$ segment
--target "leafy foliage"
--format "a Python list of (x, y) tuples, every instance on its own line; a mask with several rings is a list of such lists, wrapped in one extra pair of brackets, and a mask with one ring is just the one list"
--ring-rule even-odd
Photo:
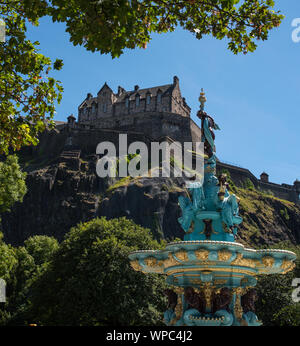
[(249, 190), (254, 190), (255, 188), (253, 183), (249, 178), (246, 178), (245, 182), (244, 180), (244, 187)]
[(9, 211), (12, 204), (18, 201), (22, 202), (23, 198), (27, 191), (25, 181), (26, 173), (22, 172), (19, 165), (17, 156), (13, 155), (14, 156), (8, 156), (4, 162), (0, 162), (0, 213), (7, 211)]
[(286, 208), (280, 210), (280, 214), (287, 222), (290, 218), (289, 215)]
[(165, 303), (162, 291), (164, 287), (164, 279), (156, 275), (145, 275), (132, 269), (129, 262), (128, 255), (130, 251), (141, 249), (161, 248), (160, 244), (152, 239), (149, 231), (124, 218), (109, 220), (101, 218), (77, 226), (71, 229), (50, 263), (47, 269), (33, 285), (31, 303), (27, 316), (31, 316), (31, 320), (40, 325), (149, 325), (160, 323)]
[(175, 30), (178, 25), (195, 34), (199, 40), (205, 35), (211, 34), (218, 39), (229, 39), (228, 48), (235, 53), (254, 51), (256, 47), (254, 40), (266, 40), (270, 29), (280, 25), (283, 16), (273, 11), (274, 0), (190, 0), (186, 1), (180, 0), (156, 0), (152, 1), (124, 0), (104, 0), (100, 1), (70, 0), (51, 0), (50, 13), (55, 21), (66, 22), (70, 38), (74, 45), (84, 45), (88, 50), (109, 53), (115, 58), (122, 54), (124, 48), (145, 47), (150, 40), (151, 33), (161, 33)]
[[(30, 21), (33, 25), (38, 25), (38, 18), (46, 13), (46, 9), (47, 5), (46, 1), (22, 1), (9, 0), (1, 2), (0, 13), (0, 18), (5, 22), (6, 30), (6, 39), (4, 43), (0, 43), (0, 153), (8, 153), (9, 147), (16, 151), (25, 145), (37, 144), (37, 134), (48, 126), (54, 125), (50, 122), (54, 114), (55, 108), (55, 101), (60, 102), (61, 98), (62, 88), (61, 84), (53, 78), (48, 76), (51, 69), (51, 60), (38, 52), (37, 46), (40, 42), (32, 42), (26, 38), (26, 19)], [(62, 60), (57, 60), (54, 64), (54, 69), (60, 69), (62, 66)]]
[(300, 246), (292, 247), (287, 243), (283, 242), (278, 244), (277, 244), (275, 248), (282, 248), (293, 251), (297, 254), (296, 266), (294, 270), (284, 275), (276, 274), (278, 275), (264, 275), (258, 278), (258, 282), (257, 286), (259, 299), (256, 304), (256, 309), (259, 319), (263, 321), (263, 325), (268, 326), (297, 325), (299, 327), (300, 323), (299, 304), (294, 303), (292, 300), (292, 292), (294, 288), (292, 285), (293, 278), (300, 278)]
[(274, 319), (273, 320), (275, 325), (280, 326), (295, 326), (299, 327), (300, 323), (300, 305), (299, 303), (295, 303), (286, 306), (282, 308), (279, 312), (274, 315)]
[(17, 248), (12, 247), (3, 243), (0, 243), (0, 277), (6, 281), (7, 285), (7, 303), (0, 305), (0, 325), (15, 324), (28, 324), (26, 312), (29, 302), (30, 288), (35, 279), (39, 277), (43, 271), (47, 268), (47, 262), (58, 248), (58, 244), (57, 240), (51, 237), (43, 236), (35, 236), (26, 240), (25, 245)]
[(33, 258), (35, 262), (35, 264), (40, 265), (50, 260), (53, 253), (57, 251), (59, 247), (58, 241), (54, 238), (52, 237), (44, 236), (38, 235), (40, 236), (34, 236), (29, 238), (24, 242), (24, 246), (26, 250)]
[[(17, 265), (17, 260), (15, 256), (15, 250), (10, 246), (6, 244), (2, 241), (2, 237), (3, 237), (2, 233), (0, 231), (0, 279), (4, 281), (5, 285), (10, 280), (11, 274), (15, 269)], [(5, 325), (10, 317), (10, 313), (7, 309), (7, 303), (0, 302), (0, 326)], [(6, 287), (6, 292), (8, 291)]]

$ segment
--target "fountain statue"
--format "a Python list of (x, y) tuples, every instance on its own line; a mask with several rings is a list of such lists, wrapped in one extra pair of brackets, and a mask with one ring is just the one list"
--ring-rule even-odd
[(189, 182), (184, 196), (180, 196), (178, 202), (183, 214), (178, 220), (185, 233), (183, 241), (169, 243), (164, 250), (144, 250), (132, 252), (129, 256), (133, 268), (144, 273), (159, 273), (167, 275), (166, 282), (174, 288), (164, 291), (168, 298), (168, 306), (163, 318), (167, 325), (186, 326), (257, 326), (261, 324), (255, 313), (255, 302), (257, 295), (255, 287), (258, 275), (279, 273), (284, 274), (293, 269), (296, 256), (293, 252), (284, 250), (270, 249), (256, 250), (247, 248), (236, 241), (237, 232), (242, 219), (239, 215), (239, 198), (233, 194), (229, 193), (225, 173), (216, 178), (216, 155), (214, 130), (219, 130), (219, 126), (214, 121), (204, 110), (204, 105), (206, 98), (202, 88), (199, 100), (201, 105), (197, 115), (201, 121), (201, 131), (205, 154), (204, 165), (204, 177), (203, 182)]

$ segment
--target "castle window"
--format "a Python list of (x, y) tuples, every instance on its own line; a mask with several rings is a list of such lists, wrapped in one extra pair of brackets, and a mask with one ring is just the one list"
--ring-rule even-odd
[(95, 114), (96, 112), (96, 106), (94, 102), (92, 105), (92, 113)]
[(103, 112), (106, 113), (107, 111), (107, 104), (103, 104)]
[(129, 106), (129, 99), (130, 98), (126, 97), (125, 102), (125, 107), (128, 108)]
[(157, 96), (157, 103), (161, 103), (161, 93), (162, 92), (158, 91)]
[(148, 106), (149, 105), (151, 101), (151, 97), (150, 94), (147, 94), (146, 98), (146, 102)]
[(140, 103), (140, 96), (138, 95), (137, 94), (135, 99), (136, 105), (136, 107), (138, 107)]

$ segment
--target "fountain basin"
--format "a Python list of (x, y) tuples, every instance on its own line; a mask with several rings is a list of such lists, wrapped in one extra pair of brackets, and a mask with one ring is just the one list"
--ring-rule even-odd
[(215, 287), (243, 287), (256, 286), (256, 276), (262, 274), (284, 274), (293, 269), (296, 256), (293, 252), (286, 250), (270, 249), (260, 250), (250, 249), (239, 243), (216, 241), (205, 240), (203, 241), (182, 241), (169, 243), (164, 250), (154, 251), (156, 250), (135, 251), (129, 255), (131, 264), (134, 269), (147, 273), (159, 273), (167, 275), (167, 283), (175, 286), (184, 287), (197, 285), (201, 285), (206, 282), (212, 282)]

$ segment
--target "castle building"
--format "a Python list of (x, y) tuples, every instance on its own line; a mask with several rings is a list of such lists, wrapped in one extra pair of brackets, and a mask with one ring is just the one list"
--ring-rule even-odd
[(95, 97), (89, 92), (78, 108), (78, 122), (73, 115), (68, 117), (68, 126), (73, 129), (100, 130), (116, 130), (130, 132), (137, 132), (146, 135), (152, 140), (156, 141), (166, 137), (172, 138), (173, 141), (186, 142), (196, 142), (201, 140), (201, 132), (197, 124), (191, 119), (190, 114), (191, 109), (188, 105), (185, 99), (181, 94), (178, 76), (173, 76), (173, 83), (159, 86), (141, 89), (137, 84), (133, 90), (127, 91), (120, 85), (116, 93), (105, 83), (100, 89)]
[(179, 86), (179, 80), (177, 76), (174, 76), (173, 80), (173, 84), (169, 84), (160, 86), (143, 89), (140, 89), (137, 84), (132, 91), (127, 91), (119, 85), (118, 92), (114, 93), (110, 87), (105, 83), (98, 92), (96, 97), (93, 97), (91, 93), (88, 93), (86, 99), (82, 102), (78, 108), (78, 122), (83, 124), (87, 123), (97, 125), (101, 127), (107, 123), (105, 120), (110, 120), (113, 118), (123, 117), (127, 115), (135, 115), (141, 113), (153, 112), (164, 113), (173, 113), (178, 114), (184, 117), (190, 117), (190, 108), (181, 94)]
[[(57, 122), (57, 128), (65, 139), (65, 145), (75, 147), (83, 152), (89, 153), (94, 152), (97, 145), (100, 141), (109, 141), (115, 143), (117, 148), (118, 133), (127, 133), (129, 142), (141, 141), (149, 145), (154, 141), (162, 141), (167, 140), (171, 142), (201, 142), (201, 131), (199, 127), (190, 117), (191, 109), (181, 94), (178, 76), (173, 76), (173, 83), (154, 87), (140, 89), (137, 84), (133, 90), (128, 91), (119, 85), (116, 93), (105, 83), (100, 89), (95, 97), (89, 92), (78, 108), (78, 122), (73, 115), (68, 116), (68, 123)], [(255, 187), (272, 193), (277, 197), (300, 204), (300, 183), (297, 179), (293, 185), (285, 184), (276, 184), (269, 181), (269, 175), (264, 172), (260, 175), (260, 179), (256, 178), (248, 169), (225, 163), (217, 160), (217, 171), (228, 171), (236, 185), (243, 186), (246, 180), (250, 179)]]

